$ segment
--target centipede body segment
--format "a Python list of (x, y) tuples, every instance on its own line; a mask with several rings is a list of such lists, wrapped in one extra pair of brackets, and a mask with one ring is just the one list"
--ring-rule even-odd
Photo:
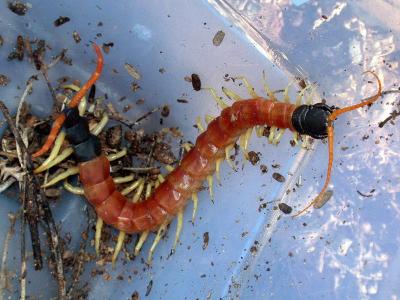
[[(174, 169), (143, 202), (130, 201), (117, 188), (110, 174), (110, 162), (102, 152), (98, 137), (90, 132), (87, 119), (79, 115), (77, 107), (80, 99), (100, 75), (102, 63), (102, 57), (95, 45), (98, 58), (98, 66), (91, 78), (73, 100), (69, 107), (64, 110), (55, 127), (58, 129), (65, 120), (64, 126), (66, 137), (72, 145), (79, 164), (79, 177), (83, 186), (84, 194), (87, 199), (95, 209), (97, 214), (101, 220), (125, 233), (142, 233), (146, 239), (148, 232), (161, 228), (176, 216), (181, 214), (189, 199), (195, 195), (205, 180), (210, 178), (219, 167), (220, 162), (227, 156), (227, 152), (239, 138), (248, 136), (252, 128), (258, 126), (269, 126), (273, 128), (286, 129), (318, 139), (328, 138), (329, 146), (329, 155), (328, 174), (323, 190), (325, 190), (329, 181), (333, 157), (333, 122), (337, 116), (350, 110), (370, 104), (377, 100), (381, 93), (381, 84), (378, 77), (374, 73), (370, 72), (377, 79), (379, 88), (377, 93), (359, 104), (339, 110), (322, 103), (311, 105), (302, 105), (285, 102), (278, 102), (274, 96), (268, 99), (256, 96), (252, 89), (248, 88), (254, 98), (246, 100), (241, 100), (232, 92), (227, 93), (236, 100), (230, 107), (225, 105), (219, 116), (210, 121), (207, 127), (198, 137), (194, 145), (183, 158), (178, 167)], [(38, 156), (46, 150), (40, 150), (33, 156)], [(268, 94), (273, 93), (266, 88)], [(52, 140), (57, 137), (53, 133)], [(306, 209), (313, 204), (314, 200)]]

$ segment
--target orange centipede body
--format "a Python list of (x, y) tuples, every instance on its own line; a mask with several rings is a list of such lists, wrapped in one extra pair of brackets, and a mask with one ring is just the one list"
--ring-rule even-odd
[[(274, 99), (257, 98), (237, 101), (232, 105), (223, 109), (220, 115), (210, 122), (206, 130), (199, 135), (193, 147), (183, 158), (179, 166), (166, 177), (165, 181), (160, 184), (148, 198), (141, 202), (132, 203), (118, 191), (110, 174), (110, 163), (101, 150), (98, 138), (90, 133), (88, 128), (87, 119), (80, 116), (76, 108), (80, 99), (100, 75), (103, 58), (95, 45), (98, 60), (98, 67), (90, 79), (84, 86), (78, 96), (73, 99), (73, 104), (64, 110), (61, 117), (63, 121), (57, 123), (57, 129), (64, 122), (67, 137), (74, 148), (76, 156), (79, 162), (79, 176), (84, 189), (84, 195), (95, 209), (98, 216), (106, 223), (126, 233), (136, 233), (156, 229), (162, 224), (172, 219), (184, 208), (192, 194), (199, 190), (204, 180), (215, 172), (217, 161), (225, 157), (225, 149), (232, 144), (249, 129), (258, 126), (272, 126), (283, 129), (287, 129), (319, 139), (328, 137), (329, 149), (328, 174), (322, 191), (316, 199), (322, 195), (328, 185), (333, 158), (333, 123), (337, 116), (350, 110), (373, 103), (381, 96), (381, 84), (378, 77), (374, 73), (370, 72), (378, 81), (379, 88), (377, 94), (358, 104), (341, 109), (336, 109), (321, 103), (310, 105), (297, 105), (288, 103), (278, 102)], [(312, 205), (315, 200), (303, 210), (299, 214)], [(40, 150), (35, 156), (39, 155), (44, 151)]]

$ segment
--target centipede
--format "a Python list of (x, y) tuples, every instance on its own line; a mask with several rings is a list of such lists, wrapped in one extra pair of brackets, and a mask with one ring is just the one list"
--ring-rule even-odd
[[(300, 93), (296, 103), (290, 103), (288, 95), (288, 87), (285, 91), (283, 101), (279, 101), (266, 83), (264, 87), (268, 97), (259, 97), (246, 79), (242, 78), (252, 98), (243, 99), (232, 91), (223, 88), (224, 93), (234, 102), (230, 106), (217, 96), (215, 90), (209, 89), (222, 110), (219, 116), (210, 118), (206, 129), (198, 122), (199, 127), (202, 131), (176, 167), (165, 177), (161, 177), (151, 193), (147, 191), (144, 201), (129, 200), (117, 187), (110, 173), (110, 159), (103, 153), (98, 136), (89, 130), (88, 119), (79, 112), (78, 106), (81, 100), (101, 75), (103, 64), (103, 56), (98, 46), (93, 44), (97, 59), (97, 66), (91, 77), (82, 87), (56, 119), (45, 143), (32, 157), (37, 158), (50, 150), (55, 141), (59, 139), (60, 135), (64, 135), (69, 142), (75, 155), (78, 165), (71, 174), (78, 174), (83, 188), (81, 192), (94, 209), (98, 217), (96, 229), (101, 228), (103, 222), (119, 230), (122, 240), (125, 234), (141, 234), (139, 244), (143, 244), (150, 232), (158, 231), (157, 237), (176, 216), (180, 217), (190, 198), (195, 199), (204, 181), (208, 180), (210, 193), (212, 195), (212, 178), (214, 174), (219, 177), (220, 164), (225, 160), (231, 163), (229, 152), (238, 139), (245, 153), (248, 140), (254, 128), (271, 127), (271, 133), (268, 138), (270, 142), (275, 143), (286, 129), (294, 133), (297, 142), (298, 136), (308, 136), (314, 139), (328, 139), (328, 162), (325, 181), (320, 193), (302, 209), (295, 213), (294, 218), (304, 213), (324, 195), (330, 182), (334, 155), (334, 122), (341, 114), (373, 104), (382, 94), (382, 85), (378, 76), (373, 71), (365, 71), (376, 79), (377, 91), (373, 96), (363, 99), (359, 103), (339, 109), (324, 103), (309, 104), (301, 104), (301, 99), (306, 88)], [(143, 191), (143, 182), (138, 182), (134, 188), (142, 187), (139, 194)], [(178, 232), (182, 228), (181, 219), (178, 219)], [(96, 230), (96, 247), (99, 234)]]

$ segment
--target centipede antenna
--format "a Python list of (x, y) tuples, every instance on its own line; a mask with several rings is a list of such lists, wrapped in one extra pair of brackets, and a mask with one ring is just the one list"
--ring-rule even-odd
[(331, 178), (331, 174), (334, 156), (334, 132), (333, 123), (339, 115), (359, 108), (368, 105), (370, 105), (377, 100), (378, 100), (382, 93), (382, 84), (378, 76), (374, 72), (370, 71), (367, 71), (362, 74), (368, 73), (374, 76), (377, 81), (378, 85), (378, 90), (376, 94), (372, 96), (362, 100), (361, 99), (361, 103), (342, 108), (334, 111), (329, 115), (328, 120), (328, 127), (327, 129), (329, 154), (327, 172), (325, 182), (322, 189), (315, 199), (309, 203), (306, 207), (292, 217), (296, 217), (302, 214), (321, 199), (324, 195), (328, 187)]
[(234, 101), (238, 101), (242, 100), (242, 97), (241, 97), (237, 94), (231, 90), (227, 88), (223, 87), (222, 86), (222, 90), (225, 95), (230, 99)]
[(151, 245), (148, 256), (147, 261), (148, 264), (151, 264), (154, 252), (156, 247), (160, 241), (166, 231), (167, 225), (168, 225), (168, 221), (166, 221), (160, 226), (158, 230), (155, 238), (152, 245)]
[(239, 76), (234, 79), (237, 79), (242, 80), (248, 92), (252, 98), (259, 98), (259, 97), (255, 91), (254, 87), (250, 83), (247, 79), (247, 78), (243, 76)]
[(209, 91), (214, 99), (217, 103), (221, 109), (227, 108), (228, 106), (217, 94), (216, 90), (212, 88), (204, 88), (204, 89)]
[(178, 212), (177, 217), (177, 225), (176, 230), (174, 243), (171, 252), (174, 253), (176, 249), (183, 226), (183, 209), (182, 209)]
[(214, 202), (214, 198), (213, 185), (213, 177), (212, 175), (208, 175), (207, 178), (208, 186), (210, 197), (212, 202)]
[(97, 257), (99, 255), (100, 243), (102, 230), (103, 224), (103, 220), (99, 217), (97, 217), (96, 227), (95, 234), (95, 249)]
[(196, 214), (198, 206), (198, 196), (196, 192), (195, 191), (192, 195), (193, 206), (192, 219), (192, 224), (194, 224), (194, 221)]
[[(70, 102), (69, 105), (70, 108), (74, 108), (78, 105), (82, 98), (93, 84), (97, 81), (101, 73), (103, 65), (103, 57), (100, 49), (94, 42), (93, 45), (97, 58), (97, 63), (96, 70), (82, 88), (78, 91)], [(36, 152), (32, 155), (33, 159), (42, 155), (48, 151), (53, 144), (66, 118), (65, 114), (60, 114), (56, 119), (54, 123), (50, 133), (44, 145)]]
[(34, 174), (35, 172), (36, 174), (42, 172), (46, 170), (46, 166), (51, 163), (50, 162), (56, 158), (58, 154), (65, 139), (65, 132), (63, 131), (61, 131), (58, 135), (55, 141), (54, 146), (51, 151), (49, 157), (38, 167), (34, 170)]
[(45, 143), (38, 151), (33, 154), (32, 155), (33, 159), (40, 156), (47, 152), (51, 147), (56, 139), (57, 136), (62, 127), (63, 124), (66, 118), (65, 114), (60, 114), (56, 119), (53, 124), (52, 128)]
[(120, 231), (118, 236), (117, 243), (114, 249), (114, 252), (112, 258), (112, 268), (115, 269), (115, 266), (116, 260), (122, 248), (126, 233), (122, 231)]

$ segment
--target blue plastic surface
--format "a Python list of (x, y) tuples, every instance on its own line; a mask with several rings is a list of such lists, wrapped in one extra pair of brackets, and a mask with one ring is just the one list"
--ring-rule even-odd
[[(195, 225), (190, 224), (192, 203), (186, 210), (180, 245), (174, 255), (170, 256), (176, 222), (172, 223), (166, 238), (158, 245), (151, 268), (143, 263), (150, 245), (148, 241), (140, 256), (127, 264), (118, 263), (116, 269), (93, 262), (86, 266), (80, 282), (89, 284), (88, 299), (127, 299), (136, 291), (145, 299), (398, 299), (400, 295), (400, 237), (399, 170), (400, 137), (396, 120), (379, 129), (378, 123), (388, 117), (399, 102), (397, 95), (388, 95), (369, 109), (362, 109), (343, 116), (335, 123), (336, 134), (334, 171), (330, 187), (334, 190), (332, 199), (323, 208), (294, 219), (282, 214), (273, 206), (282, 201), (298, 209), (314, 197), (323, 184), (327, 161), (327, 145), (317, 141), (310, 152), (290, 145), (291, 134), (287, 133), (277, 147), (253, 136), (250, 149), (261, 153), (261, 163), (269, 166), (268, 174), (262, 174), (259, 167), (240, 162), (238, 172), (233, 172), (227, 164), (223, 164), (221, 186), (215, 186), (215, 203), (210, 202), (207, 192), (201, 192), (198, 215)], [(399, 25), (393, 21), (400, 8), (394, 1), (292, 1), (197, 1), (105, 1), (31, 1), (31, 8), (25, 16), (19, 17), (7, 10), (5, 1), (0, 4), (0, 27), (5, 43), (0, 49), (0, 72), (12, 78), (8, 87), (0, 87), (0, 98), (15, 110), (25, 82), (34, 72), (28, 62), (5, 61), (18, 34), (46, 40), (56, 55), (62, 48), (68, 48), (68, 56), (73, 59), (73, 66), (58, 65), (48, 73), (52, 81), (66, 75), (85, 81), (94, 68), (94, 55), (88, 41), (115, 43), (106, 56), (104, 72), (97, 86), (120, 109), (142, 97), (146, 102), (127, 113), (132, 120), (160, 104), (169, 104), (172, 112), (163, 125), (181, 128), (186, 139), (194, 141), (198, 133), (194, 126), (196, 116), (218, 115), (216, 104), (206, 91), (196, 92), (183, 78), (195, 72), (200, 75), (203, 85), (218, 88), (226, 86), (247, 98), (245, 87), (224, 80), (225, 74), (246, 76), (259, 94), (264, 95), (262, 87), (262, 71), (266, 71), (268, 84), (275, 90), (283, 89), (296, 75), (318, 84), (317, 93), (330, 104), (340, 106), (351, 104), (374, 93), (376, 87), (362, 75), (362, 71), (374, 69), (383, 81), (385, 89), (398, 89)], [(71, 233), (73, 239), (71, 247), (77, 251), (81, 233), (86, 226), (85, 199), (64, 192), (61, 201), (52, 205), (55, 218), (60, 225), (62, 234)], [(47, 299), (56, 295), (55, 282), (46, 268), (41, 273), (28, 269), (28, 293), (33, 297)], [(5, 235), (9, 226), (6, 213), (18, 211), (16, 197), (6, 193), (0, 196), (0, 250), (2, 254)], [(37, 113), (49, 114), (51, 99), (45, 84), (41, 81), (34, 84), (34, 93), (27, 99)], [(19, 233), (12, 240), (7, 269), (19, 275)], [(130, 92), (131, 78), (122, 67), (127, 62), (138, 68), (143, 77), (139, 82), (141, 89), (135, 93)], [(158, 117), (153, 116), (140, 125), (148, 132), (158, 128)], [(12, 280), (10, 290), (2, 290), (4, 297), (18, 298), (18, 281)], [(212, 39), (219, 29), (227, 34), (220, 47), (213, 46)], [(68, 16), (72, 20), (60, 27), (54, 27), (53, 21), (60, 16)], [(94, 269), (105, 270), (111, 279), (90, 275)], [(283, 184), (271, 178), (274, 171), (287, 177)], [(74, 29), (80, 33), (83, 42), (76, 44), (71, 36)], [(203, 235), (209, 233), (208, 247), (203, 250)], [(177, 103), (178, 98), (188, 99), (188, 104)], [(145, 296), (150, 281), (152, 290)], [(123, 96), (128, 96), (124, 102), (117, 102)], [(290, 94), (294, 98), (297, 87)], [(259, 209), (264, 202), (267, 208)], [(132, 251), (132, 242), (127, 248)]]

